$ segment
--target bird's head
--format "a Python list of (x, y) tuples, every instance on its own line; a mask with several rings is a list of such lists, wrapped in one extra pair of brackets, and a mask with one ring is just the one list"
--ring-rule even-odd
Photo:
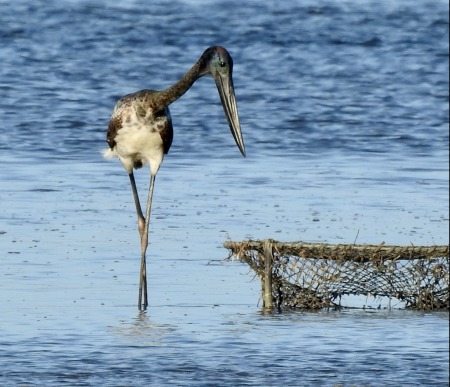
[(233, 61), (230, 55), (226, 49), (222, 47), (218, 46), (209, 47), (202, 55), (201, 60), (202, 64), (200, 70), (200, 75), (203, 76), (208, 74), (212, 75), (214, 79), (219, 75), (232, 77)]
[(233, 61), (229, 53), (225, 48), (218, 46), (214, 46), (208, 48), (203, 54), (200, 59), (200, 67), (199, 72), (201, 77), (210, 73), (216, 83), (223, 107), (233, 136), (239, 149), (243, 156), (245, 156), (245, 148), (241, 131), (239, 117), (236, 102), (232, 75), (233, 67)]

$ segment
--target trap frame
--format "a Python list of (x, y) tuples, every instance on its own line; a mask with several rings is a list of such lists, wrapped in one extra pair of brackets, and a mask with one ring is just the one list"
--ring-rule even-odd
[[(311, 310), (325, 308), (343, 308), (342, 296), (362, 296), (380, 298), (387, 297), (390, 309), (392, 300), (396, 300), (407, 309), (426, 310), (436, 310), (449, 309), (449, 246), (403, 246), (305, 243), (301, 242), (284, 243), (269, 239), (265, 240), (247, 240), (239, 242), (228, 241), (223, 244), (230, 252), (230, 258), (235, 257), (248, 264), (261, 280), (263, 307), (283, 309), (290, 308)], [(366, 306), (355, 306), (361, 308)]]

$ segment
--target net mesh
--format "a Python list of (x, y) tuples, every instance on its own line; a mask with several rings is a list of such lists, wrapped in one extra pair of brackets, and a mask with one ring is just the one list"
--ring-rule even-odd
[[(342, 297), (352, 295), (378, 298), (385, 297), (389, 300), (398, 300), (405, 308), (424, 310), (449, 309), (449, 246), (397, 246), (375, 245), (340, 245), (297, 243), (281, 243), (273, 240), (257, 241), (250, 241), (226, 242), (223, 246), (230, 250), (230, 256), (234, 256), (249, 265), (261, 279), (263, 295), (270, 294), (271, 299), (263, 298), (264, 303), (280, 308), (316, 309), (334, 307), (342, 307)], [(266, 273), (272, 277), (266, 281)]]

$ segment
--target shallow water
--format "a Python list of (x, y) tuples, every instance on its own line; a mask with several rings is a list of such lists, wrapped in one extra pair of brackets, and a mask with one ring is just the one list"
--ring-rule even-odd
[[(448, 313), (423, 313), (394, 310), (264, 314), (258, 304), (260, 288), (248, 266), (227, 259), (223, 241), (257, 238), (329, 243), (448, 244), (448, 5), (445, 1), (396, 2), (230, 2), (192, 1), (144, 4), (128, 0), (118, 3), (73, 1), (0, 3), (0, 72), (2, 124), (0, 135), (0, 255), (1, 259), (0, 306), (0, 385), (229, 385), (348, 386), (448, 385)], [(234, 57), (234, 80), (248, 157), (241, 158), (229, 132), (212, 79), (203, 79), (171, 107), (175, 130), (175, 141), (157, 177), (153, 207), (149, 253), (149, 309), (144, 313), (136, 309), (139, 260), (139, 240), (129, 180), (119, 163), (101, 159), (108, 120), (117, 97), (141, 88), (165, 88), (183, 75), (207, 46), (214, 44), (226, 46)], [(147, 170), (137, 171), (137, 184), (144, 195), (148, 182)]]

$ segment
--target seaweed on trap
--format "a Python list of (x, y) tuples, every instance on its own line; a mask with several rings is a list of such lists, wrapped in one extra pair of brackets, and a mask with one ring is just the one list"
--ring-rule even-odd
[(272, 240), (248, 240), (240, 242), (225, 242), (224, 247), (230, 250), (230, 255), (248, 264), (261, 280), (264, 307), (283, 309), (290, 308), (311, 310), (325, 308), (342, 308), (341, 300), (343, 296), (386, 297), (390, 300), (395, 299), (403, 302), (406, 309), (425, 310), (436, 310), (449, 309), (449, 246), (411, 246), (359, 245), (342, 244), (338, 245), (299, 242), (291, 243), (284, 243)]

